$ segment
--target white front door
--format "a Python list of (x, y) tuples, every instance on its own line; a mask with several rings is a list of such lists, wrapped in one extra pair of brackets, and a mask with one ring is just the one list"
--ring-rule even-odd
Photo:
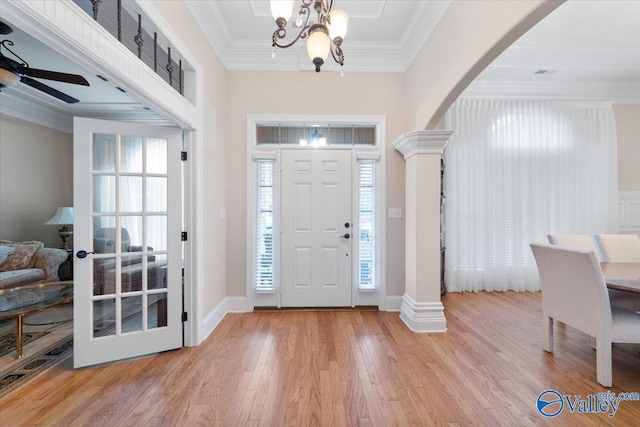
[(282, 231), (281, 268), (282, 273), (281, 306), (286, 307), (343, 307), (352, 305), (351, 236), (353, 232), (351, 212), (351, 150), (314, 150), (282, 150), (282, 205), (281, 227)]
[(74, 118), (74, 256), (74, 364), (76, 368), (182, 347), (181, 224), (181, 167), (180, 156), (181, 142), (180, 129), (79, 118)]

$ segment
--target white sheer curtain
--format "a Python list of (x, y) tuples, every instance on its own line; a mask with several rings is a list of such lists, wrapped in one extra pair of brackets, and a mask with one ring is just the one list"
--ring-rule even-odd
[(445, 206), (444, 228), (446, 252), (446, 280), (449, 291), (533, 291), (539, 289), (538, 273), (529, 246), (530, 242), (546, 242), (546, 234), (591, 234), (617, 231), (617, 171), (615, 122), (610, 102), (494, 100), (458, 100), (446, 115), (447, 128), (458, 130), (458, 136), (445, 149)]

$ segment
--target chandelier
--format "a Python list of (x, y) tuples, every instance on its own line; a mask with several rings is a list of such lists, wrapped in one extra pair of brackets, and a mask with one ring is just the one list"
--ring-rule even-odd
[[(271, 38), (275, 57), (275, 47), (287, 48), (295, 44), (298, 40), (307, 38), (307, 52), (315, 67), (316, 72), (320, 72), (321, 67), (330, 52), (336, 62), (343, 66), (344, 56), (341, 47), (347, 31), (348, 16), (343, 10), (332, 10), (334, 0), (302, 0), (296, 20), (296, 27), (302, 27), (298, 35), (289, 44), (280, 44), (279, 40), (284, 39), (287, 35), (286, 25), (292, 14), (295, 0), (270, 0), (271, 11), (278, 27)], [(317, 14), (317, 22), (310, 23), (312, 5)]]

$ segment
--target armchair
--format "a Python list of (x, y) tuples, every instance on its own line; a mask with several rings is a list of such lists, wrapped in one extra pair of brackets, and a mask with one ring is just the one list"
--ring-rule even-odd
[[(117, 247), (117, 228), (98, 228), (94, 234), (94, 240), (93, 251), (97, 254), (114, 254), (114, 257), (98, 258), (94, 259), (94, 294), (99, 295), (113, 294), (116, 290), (116, 279), (117, 263), (120, 262), (121, 292), (142, 291), (144, 264), (146, 255), (147, 288), (165, 287), (165, 277), (163, 273), (166, 262), (156, 261), (156, 256), (147, 254), (153, 251), (153, 247), (147, 247), (131, 245), (131, 240), (128, 232), (125, 228), (121, 228), (120, 248)], [(160, 268), (160, 274), (157, 273)]]

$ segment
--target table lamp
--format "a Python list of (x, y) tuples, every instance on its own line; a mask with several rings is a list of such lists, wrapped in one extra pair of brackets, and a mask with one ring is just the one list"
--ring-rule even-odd
[(69, 237), (73, 234), (73, 231), (69, 225), (72, 225), (74, 221), (73, 207), (59, 207), (53, 217), (48, 221), (43, 224), (46, 225), (63, 225), (58, 231), (63, 243), (62, 249), (69, 251), (72, 249), (68, 246), (68, 242)]

